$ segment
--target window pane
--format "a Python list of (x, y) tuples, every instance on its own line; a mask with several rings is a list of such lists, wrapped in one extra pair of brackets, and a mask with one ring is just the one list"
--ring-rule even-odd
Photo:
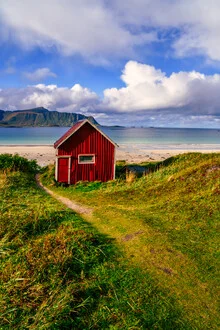
[(94, 163), (94, 155), (80, 155), (79, 158), (79, 163)]

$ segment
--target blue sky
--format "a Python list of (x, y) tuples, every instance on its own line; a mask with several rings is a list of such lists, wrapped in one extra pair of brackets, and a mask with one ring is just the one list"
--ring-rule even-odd
[(6, 110), (25, 109), (40, 106), (64, 112), (76, 112), (92, 115), (101, 123), (109, 125), (114, 124), (145, 126), (180, 127), (199, 127), (220, 128), (220, 102), (219, 98), (220, 84), (220, 2), (216, 0), (209, 1), (203, 0), (129, 0), (125, 2), (113, 0), (43, 0), (36, 1), (30, 0), (8, 0), (0, 3), (0, 109)]

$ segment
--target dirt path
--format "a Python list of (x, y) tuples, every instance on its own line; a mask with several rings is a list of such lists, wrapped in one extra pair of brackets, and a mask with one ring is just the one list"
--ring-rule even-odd
[(38, 186), (49, 194), (60, 202), (67, 206), (69, 208), (78, 213), (83, 215), (84, 214), (91, 215), (93, 211), (93, 209), (80, 204), (76, 203), (72, 201), (67, 198), (61, 196), (55, 193), (49, 189), (44, 186), (40, 181), (39, 178), (39, 174), (37, 174), (36, 177), (36, 181)]

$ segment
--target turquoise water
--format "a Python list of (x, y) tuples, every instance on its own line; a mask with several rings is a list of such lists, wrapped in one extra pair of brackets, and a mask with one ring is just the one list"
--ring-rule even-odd
[(107, 128), (102, 129), (114, 140), (118, 143), (126, 144), (130, 143), (139, 144), (198, 144), (220, 144), (220, 130), (204, 129), (197, 129), (163, 128), (127, 128), (123, 129)]
[[(118, 144), (122, 144), (128, 146), (134, 144), (140, 147), (154, 145), (158, 145), (162, 146), (171, 145), (178, 147), (182, 145), (200, 145), (211, 144), (213, 149), (218, 149), (220, 146), (220, 130), (216, 129), (194, 129), (172, 128), (118, 128), (102, 127), (102, 130), (114, 141)], [(66, 127), (34, 127), (32, 128), (27, 127), (23, 128), (0, 128), (0, 145), (51, 145), (69, 129)]]
[(70, 128), (68, 127), (33, 127), (11, 128), (1, 128), (0, 126), (0, 145), (51, 145), (61, 136)]

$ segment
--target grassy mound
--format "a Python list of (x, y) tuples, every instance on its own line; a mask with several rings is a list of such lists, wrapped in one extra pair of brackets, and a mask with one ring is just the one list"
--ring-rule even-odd
[(0, 254), (1, 258), (0, 275), (0, 329), (7, 329), (174, 329), (191, 329), (190, 323), (186, 322), (182, 309), (177, 302), (175, 295), (169, 295), (157, 285), (150, 274), (128, 264), (123, 256), (121, 249), (115, 245), (112, 239), (101, 233), (78, 215), (62, 206), (37, 187), (34, 178), (34, 171), (8, 171), (4, 169), (0, 175), (0, 197), (1, 201), (0, 224)]
[(61, 195), (93, 207), (95, 209), (94, 214), (90, 221), (101, 232), (115, 239), (117, 245), (123, 252), (124, 257), (129, 263), (131, 267), (135, 265), (139, 267), (153, 278), (158, 287), (170, 297), (176, 297), (176, 304), (185, 310), (187, 323), (196, 329), (217, 329), (219, 320), (217, 307), (218, 295), (218, 274), (219, 264), (218, 251), (219, 239), (217, 230), (220, 218), (219, 212), (220, 196), (220, 154), (211, 154), (190, 153), (170, 158), (150, 168), (152, 170), (148, 175), (129, 183), (121, 179), (106, 183), (95, 182), (91, 183), (80, 183), (74, 186), (66, 187), (55, 187), (51, 182), (52, 172), (47, 171), (42, 178), (55, 191)]

